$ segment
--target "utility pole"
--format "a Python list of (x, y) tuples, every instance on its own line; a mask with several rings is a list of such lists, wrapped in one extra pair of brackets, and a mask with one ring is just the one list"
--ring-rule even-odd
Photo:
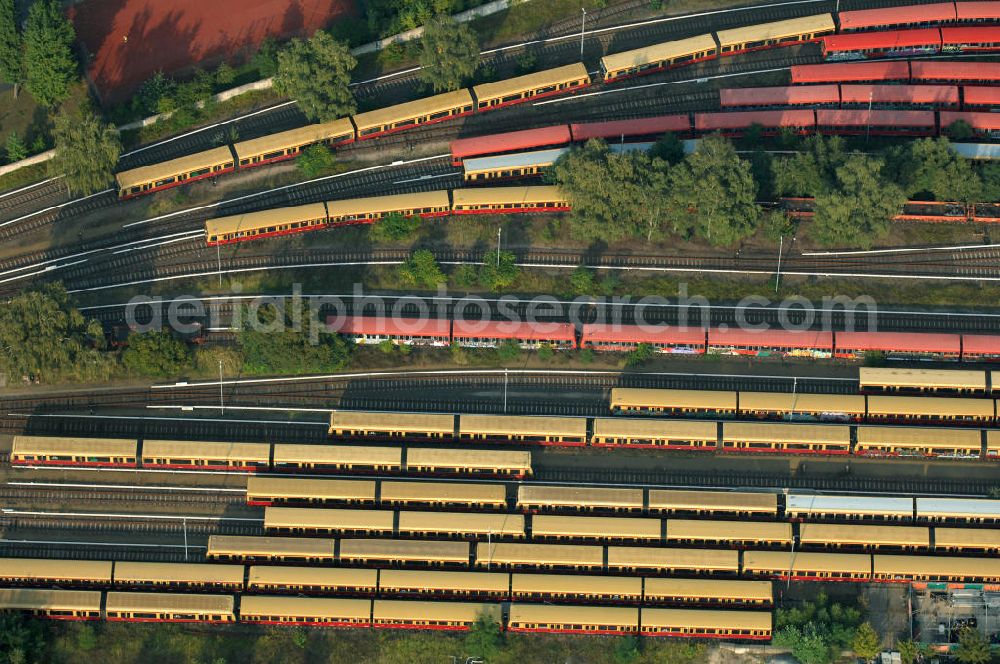
[(501, 241), (502, 226), (498, 227), (498, 237), (497, 260), (497, 268), (501, 267), (500, 266)]
[(188, 542), (186, 524), (186, 516), (181, 523), (183, 523), (184, 539), (184, 556), (186, 562), (188, 559)]
[(221, 256), (221, 245), (217, 243), (216, 245), (217, 251), (218, 272), (219, 286), (221, 289), (222, 285), (222, 279)]
[(584, 51), (585, 22), (586, 16), (586, 12), (585, 8), (581, 7), (582, 16), (581, 25), (581, 33), (580, 52), (580, 56), (581, 60), (583, 59)]
[(506, 413), (507, 411), (508, 395), (508, 370), (505, 366), (504, 373), (504, 382), (503, 405), (503, 412)]
[(780, 236), (778, 257), (775, 289), (775, 293), (779, 292), (778, 291), (780, 280), (780, 276), (781, 260), (783, 248), (783, 236), (784, 235)]
[(224, 406), (223, 383), (223, 372), (222, 361), (220, 358), (219, 363), (219, 372), (220, 394), (220, 414), (224, 416)]
[(870, 135), (871, 116), (873, 99), (873, 92), (871, 92), (869, 101), (867, 121), (866, 130), (866, 143), (868, 142)]

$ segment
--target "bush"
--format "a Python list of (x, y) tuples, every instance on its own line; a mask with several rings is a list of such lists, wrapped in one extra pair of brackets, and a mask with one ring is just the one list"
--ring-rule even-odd
[(251, 58), (251, 66), (257, 70), (262, 78), (268, 78), (274, 75), (277, 70), (277, 55), (280, 49), (276, 40), (271, 37), (267, 37), (262, 42), (256, 53)]
[(335, 158), (333, 153), (330, 148), (323, 144), (315, 144), (305, 149), (296, 160), (296, 165), (305, 177), (311, 179), (321, 176), (334, 167), (335, 163)]
[(635, 366), (640, 365), (650, 360), (654, 356), (655, 352), (654, 348), (650, 344), (644, 343), (640, 343), (635, 349), (628, 354), (626, 362), (627, 366)]
[(27, 149), (21, 137), (15, 132), (11, 132), (8, 136), (6, 143), (6, 152), (8, 163), (14, 163), (22, 160), (27, 157)]
[(497, 357), (501, 363), (508, 364), (513, 362), (519, 358), (522, 352), (522, 350), (518, 342), (513, 339), (508, 339), (503, 341), (497, 349)]
[(236, 73), (234, 69), (225, 62), (224, 62), (219, 65), (214, 74), (214, 78), (216, 85), (224, 88), (231, 85), (234, 81), (236, 77)]
[(406, 216), (395, 211), (371, 227), (371, 236), (374, 241), (400, 241), (410, 238), (420, 227), (420, 218), (416, 216)]
[(123, 355), (123, 362), (129, 370), (141, 375), (153, 377), (169, 377), (178, 375), (181, 371), (191, 367), (191, 355), (185, 343), (177, 338), (167, 329), (163, 330), (129, 335), (128, 346)]

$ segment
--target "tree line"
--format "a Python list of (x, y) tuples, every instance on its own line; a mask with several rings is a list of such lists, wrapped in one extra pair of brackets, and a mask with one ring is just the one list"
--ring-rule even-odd
[(989, 164), (977, 167), (951, 149), (947, 138), (924, 138), (897, 145), (876, 153), (851, 152), (842, 138), (813, 135), (802, 140), (794, 154), (774, 156), (758, 150), (744, 157), (729, 139), (717, 134), (702, 139), (695, 151), (685, 156), (679, 140), (670, 134), (656, 143), (650, 151), (612, 152), (604, 141), (594, 140), (562, 156), (552, 169), (551, 180), (560, 186), (572, 205), (571, 222), (574, 233), (582, 239), (607, 242), (639, 237), (647, 241), (666, 238), (699, 239), (715, 246), (730, 246), (762, 229), (773, 235), (792, 231), (783, 213), (763, 210), (758, 201), (784, 196), (815, 197), (815, 215), (809, 231), (820, 244), (868, 247), (888, 234), (892, 220), (908, 198), (965, 202), (992, 200), (1000, 193), (1000, 166)]

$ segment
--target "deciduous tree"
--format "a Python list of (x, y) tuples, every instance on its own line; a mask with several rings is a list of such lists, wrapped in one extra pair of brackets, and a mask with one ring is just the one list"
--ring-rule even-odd
[(458, 23), (447, 16), (438, 16), (424, 26), (419, 59), (421, 79), (431, 85), (436, 92), (457, 90), (475, 73), (479, 63), (479, 45), (476, 35), (467, 25)]
[(75, 39), (75, 31), (72, 24), (64, 16), (61, 3), (56, 0), (39, 0), (30, 6), (23, 38), (24, 49), (25, 85), (35, 99), (44, 106), (51, 107), (68, 97), (70, 86), (77, 77), (77, 64), (72, 51), (72, 45)]
[(882, 177), (883, 162), (879, 159), (863, 155), (852, 155), (837, 171), (837, 185), (832, 191), (816, 196), (815, 215), (812, 230), (817, 240), (826, 245), (847, 245), (865, 248), (871, 247), (876, 239), (883, 237), (888, 233), (892, 218), (901, 211), (906, 198), (900, 187)]
[(350, 88), (351, 74), (357, 63), (345, 43), (336, 40), (326, 32), (319, 31), (310, 40), (293, 39), (277, 56), (277, 71), (274, 76), (274, 87), (278, 93), (295, 99), (305, 115), (314, 120), (327, 121), (355, 113), (356, 104)]
[(956, 201), (967, 203), (976, 201), (982, 195), (982, 183), (978, 175), (973, 169), (969, 160), (953, 151), (946, 137), (919, 139), (910, 144), (908, 158), (904, 161), (909, 167), (904, 174), (904, 185), (909, 196), (925, 193), (929, 194), (939, 201)]
[(739, 157), (730, 141), (720, 135), (712, 135), (702, 140), (695, 152), (687, 156), (683, 162), (671, 170), (669, 204), (673, 229), (677, 233), (693, 233), (718, 246), (730, 245), (755, 231), (761, 212), (756, 202), (756, 188), (749, 163)]
[(176, 337), (168, 330), (162, 330), (129, 335), (128, 346), (123, 355), (123, 362), (128, 369), (140, 375), (155, 377), (172, 377), (191, 367), (191, 354), (185, 343)]
[(103, 123), (89, 108), (81, 107), (78, 111), (70, 113), (63, 110), (55, 118), (53, 135), (55, 146), (55, 156), (49, 163), (50, 174), (63, 176), (69, 191), (87, 195), (106, 187), (112, 182), (112, 175), (120, 154), (121, 146), (119, 134), (113, 125)]
[(15, 4), (13, 0), (0, 0), (0, 79), (14, 86), (14, 96), (17, 97), (18, 88), (24, 79), (24, 65), (21, 35), (17, 25)]
[(333, 167), (335, 163), (334, 155), (330, 148), (323, 144), (315, 144), (305, 149), (296, 160), (296, 165), (306, 178), (312, 178), (318, 177)]
[(420, 219), (416, 216), (407, 216), (400, 213), (391, 213), (377, 223), (371, 226), (371, 236), (376, 241), (400, 241), (410, 238), (420, 227)]
[(241, 312), (242, 322), (239, 339), (244, 361), (243, 372), (254, 374), (300, 374), (336, 371), (344, 367), (350, 356), (349, 347), (339, 335), (328, 332), (324, 324), (318, 319), (318, 314), (298, 300), (286, 301), (287, 307), (280, 309), (270, 304), (263, 306), (258, 309)]
[(959, 643), (954, 653), (957, 660), (963, 664), (985, 664), (991, 661), (991, 657), (990, 644), (977, 629), (967, 627), (962, 629), (959, 635)]
[(466, 637), (465, 642), (466, 648), (473, 657), (489, 661), (493, 660), (503, 647), (503, 640), (499, 622), (496, 617), (487, 611), (481, 611), (477, 616)]
[(432, 252), (425, 249), (413, 252), (404, 264), (400, 266), (399, 273), (401, 280), (407, 285), (426, 288), (434, 288), (441, 284), (446, 283), (447, 279), (437, 262)]
[(25, 159), (27, 155), (27, 148), (23, 141), (17, 132), (12, 132), (7, 136), (6, 147), (6, 153), (8, 162), (13, 163)]
[(836, 169), (843, 165), (846, 158), (843, 139), (837, 136), (827, 138), (817, 134), (806, 138), (803, 151), (789, 157), (781, 157), (773, 160), (774, 188), (777, 194), (783, 196), (815, 196), (828, 190), (836, 184)]
[(516, 265), (516, 256), (510, 251), (499, 251), (499, 260), (497, 251), (487, 252), (480, 270), (479, 278), (481, 285), (491, 290), (498, 292), (512, 285), (516, 281), (521, 269)]
[(881, 649), (881, 640), (869, 622), (863, 622), (857, 629), (852, 642), (852, 648), (856, 655), (866, 661), (870, 661), (876, 657)]

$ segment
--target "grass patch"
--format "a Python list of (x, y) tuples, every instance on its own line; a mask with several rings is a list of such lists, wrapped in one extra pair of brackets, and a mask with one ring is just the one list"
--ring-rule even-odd
[(47, 174), (47, 163), (43, 162), (15, 170), (0, 177), (0, 191), (12, 190), (33, 183), (38, 182), (46, 178)]

